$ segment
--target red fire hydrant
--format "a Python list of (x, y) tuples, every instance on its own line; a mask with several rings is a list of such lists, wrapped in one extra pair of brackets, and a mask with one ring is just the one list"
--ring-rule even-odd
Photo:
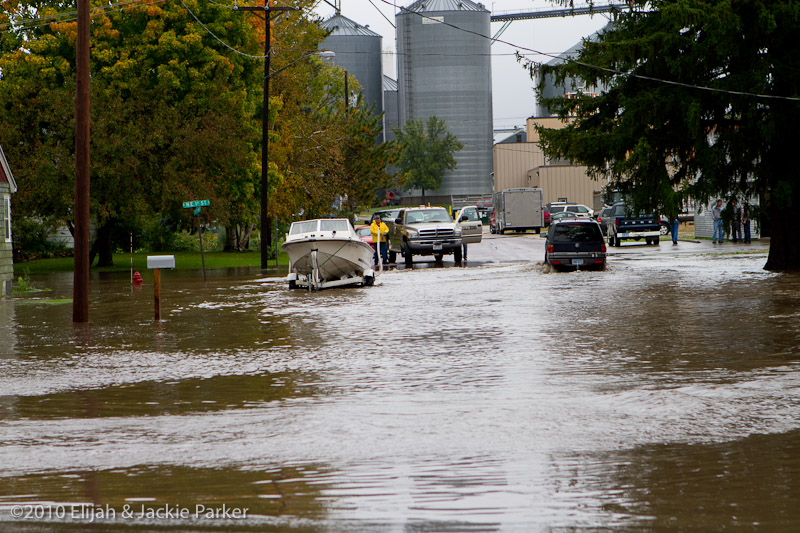
[(143, 281), (141, 276), (139, 272), (137, 271), (136, 271), (133, 276), (133, 284), (136, 286), (142, 285)]

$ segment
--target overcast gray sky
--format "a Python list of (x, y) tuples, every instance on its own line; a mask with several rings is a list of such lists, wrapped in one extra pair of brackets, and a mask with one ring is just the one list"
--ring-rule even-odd
[[(493, 109), (495, 129), (525, 126), (525, 119), (534, 113), (535, 97), (529, 75), (514, 58), (515, 47), (498, 42), (492, 45)], [(499, 38), (517, 46), (557, 55), (604, 26), (608, 22), (607, 15), (582, 16), (516, 21)], [(386, 18), (395, 23), (395, 7), (380, 0), (341, 0), (341, 14), (360, 24), (368, 26), (383, 37), (384, 61), (384, 73), (396, 79), (396, 63), (392, 53), (395, 49), (395, 30)], [(494, 14), (509, 12), (547, 10), (561, 8), (547, 0), (498, 0), (483, 4)], [(334, 9), (322, 1), (315, 11), (325, 19), (334, 14)], [(537, 61), (549, 61), (549, 57), (523, 52), (529, 57)], [(491, 23), (492, 36), (500, 29), (502, 22)], [(409, 6), (413, 1), (407, 0), (396, 5)], [(599, 0), (597, 5), (607, 3)]]

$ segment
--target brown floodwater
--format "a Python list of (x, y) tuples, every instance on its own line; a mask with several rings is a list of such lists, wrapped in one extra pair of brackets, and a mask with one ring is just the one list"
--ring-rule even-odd
[(197, 272), (165, 271), (162, 277), (162, 321), (154, 323), (150, 273), (143, 288), (131, 290), (128, 274), (93, 274), (89, 325), (73, 326), (71, 319), (71, 274), (31, 277), (35, 286), (53, 290), (0, 301), (0, 528), (59, 529), (92, 523), (98, 531), (117, 526), (318, 531), (521, 531), (575, 528), (797, 530), (800, 523), (800, 275), (763, 272), (764, 255), (617, 258), (605, 272), (549, 273), (536, 263), (482, 264), (469, 268), (421, 268), (383, 273), (375, 287), (337, 289), (314, 293), (287, 290), (284, 282), (247, 269), (210, 271), (207, 282)]

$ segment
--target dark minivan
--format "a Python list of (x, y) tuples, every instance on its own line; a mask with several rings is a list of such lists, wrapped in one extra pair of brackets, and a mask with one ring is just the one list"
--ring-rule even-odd
[(605, 268), (606, 260), (606, 244), (599, 224), (592, 219), (584, 219), (576, 218), (557, 221), (550, 226), (547, 236), (545, 262), (557, 270), (567, 270), (586, 269), (601, 270)]

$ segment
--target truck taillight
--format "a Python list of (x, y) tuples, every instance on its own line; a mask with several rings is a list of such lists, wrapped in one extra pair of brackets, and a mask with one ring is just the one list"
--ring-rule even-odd
[(619, 218), (615, 218), (615, 226), (618, 226), (620, 222), (620, 219)]
[(554, 246), (551, 244), (547, 246), (547, 253), (553, 253)]
[(599, 250), (603, 253), (606, 253), (607, 249), (606, 245), (604, 242), (601, 246), (601, 250)]

